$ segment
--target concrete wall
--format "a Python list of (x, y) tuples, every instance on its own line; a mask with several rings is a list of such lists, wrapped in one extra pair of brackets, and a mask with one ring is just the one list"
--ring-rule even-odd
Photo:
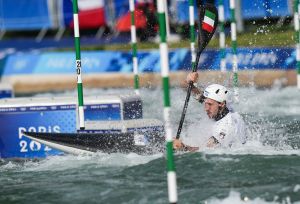
[[(3, 78), (3, 81), (12, 84), (13, 87), (16, 94), (21, 94), (54, 91), (60, 91), (76, 89), (76, 76), (68, 74), (52, 75), (38, 75), (26, 75), (8, 76)], [(255, 70), (251, 71), (239, 71), (239, 82), (240, 86), (254, 86), (258, 88), (268, 88), (274, 86), (295, 86), (297, 81), (295, 70)], [(84, 88), (111, 88), (126, 87), (128, 88), (133, 87), (133, 74), (109, 73), (111, 74), (87, 74), (83, 75), (83, 84)], [(199, 83), (204, 85), (212, 83), (218, 83), (223, 84), (227, 81), (232, 82), (232, 73), (229, 72), (225, 73), (218, 71), (201, 71), (199, 74)], [(140, 75), (140, 85), (143, 87), (157, 87), (161, 86), (161, 77), (159, 73), (145, 73)], [(181, 82), (185, 79), (188, 72), (182, 71), (170, 72), (170, 85), (174, 87), (179, 86)]]

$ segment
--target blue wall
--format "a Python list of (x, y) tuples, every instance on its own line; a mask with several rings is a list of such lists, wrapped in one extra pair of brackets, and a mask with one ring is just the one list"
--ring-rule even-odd
[[(47, 0), (0, 0), (0, 29), (11, 30), (28, 30), (46, 28), (55, 28), (56, 24), (60, 26), (69, 26), (73, 16), (71, 0), (54, 0), (57, 6), (50, 5)], [(288, 5), (288, 0), (241, 0), (242, 17), (245, 19), (254, 19), (268, 17), (292, 16), (292, 12)], [(175, 0), (177, 7), (175, 17), (180, 23), (187, 23), (189, 18), (188, 11), (188, 0)], [(130, 10), (129, 9), (128, 0), (115, 0), (114, 5), (114, 13), (116, 18), (118, 18)], [(229, 5), (229, 0), (224, 0), (225, 14), (225, 18), (228, 20), (230, 16)], [(106, 14), (109, 15), (108, 3), (104, 3)], [(53, 18), (56, 12), (58, 16), (58, 22), (54, 22)], [(55, 10), (55, 13), (51, 13), (50, 10)], [(217, 6), (219, 0), (215, 0)], [(195, 13), (197, 20), (197, 10)], [(111, 18), (107, 16), (107, 20)]]
[[(246, 20), (255, 19), (272, 18), (284, 16), (292, 16), (292, 8), (289, 8), (288, 0), (240, 0), (241, 2), (241, 12), (242, 18)], [(177, 13), (178, 11), (177, 17), (179, 22), (183, 23), (187, 23), (189, 20), (189, 14), (188, 16), (189, 8), (188, 10), (189, 5), (189, 1), (187, 0), (177, 0)], [(226, 20), (230, 20), (230, 15), (229, 0), (224, 0), (224, 4), (225, 18)], [(195, 10), (195, 19), (198, 19), (197, 14), (197, 10)], [(215, 0), (215, 5), (218, 6), (218, 0)]]
[[(75, 54), (72, 52), (46, 52), (38, 53), (17, 53), (9, 55), (5, 61), (3, 69), (3, 76), (29, 74), (60, 74), (58, 73), (74, 74), (75, 70)], [(291, 48), (238, 48), (238, 66), (240, 70), (251, 69), (293, 69), (296, 67), (295, 54), (295, 50)], [(89, 52), (82, 52), (82, 65), (83, 73), (102, 73), (109, 72), (132, 73), (132, 57), (131, 52), (109, 51), (91, 51)], [(160, 72), (160, 56), (158, 50), (138, 52), (139, 72)], [(176, 49), (169, 52), (170, 68), (171, 71), (188, 70), (191, 68), (190, 58), (190, 49)], [(218, 70), (220, 62), (221, 54), (218, 50), (205, 50), (201, 56), (199, 66), (201, 70)], [(232, 58), (231, 49), (227, 49), (226, 57), (227, 67), (229, 70), (233, 64), (231, 64)]]
[(45, 28), (49, 28), (53, 27), (49, 10), (47, 0), (0, 0), (0, 29), (11, 30), (28, 30)]

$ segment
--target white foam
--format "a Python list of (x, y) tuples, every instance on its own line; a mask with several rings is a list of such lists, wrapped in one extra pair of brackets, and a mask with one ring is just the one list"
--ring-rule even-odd
[[(207, 204), (246, 204), (244, 203), (251, 204), (277, 204), (282, 203), (291, 204), (290, 198), (288, 197), (285, 198), (283, 202), (271, 201), (266, 201), (263, 199), (258, 197), (253, 199), (248, 198), (247, 196), (241, 197), (240, 193), (239, 192), (231, 191), (227, 197), (223, 199), (212, 198), (204, 202)], [(294, 204), (300, 204), (300, 202), (294, 202)]]
[(143, 156), (132, 153), (130, 154), (121, 154), (117, 153), (109, 154), (99, 153), (95, 153), (91, 155), (80, 155), (76, 156), (72, 155), (58, 156), (50, 156), (45, 159), (41, 160), (38, 162), (25, 162), (23, 171), (60, 171), (77, 168), (88, 165), (94, 165), (98, 167), (114, 167), (133, 166), (147, 163), (157, 158), (162, 157), (162, 154), (158, 154), (149, 156)]
[(294, 192), (298, 192), (299, 191), (300, 193), (300, 185), (299, 184), (295, 185), (295, 186), (293, 190)]
[(10, 161), (5, 164), (0, 166), (0, 172), (6, 171), (13, 170), (17, 169), (19, 166), (19, 165), (13, 162)]
[(261, 144), (259, 141), (249, 141), (244, 145), (240, 145), (230, 148), (214, 148), (216, 149), (209, 148), (205, 148), (198, 151), (208, 154), (217, 154), (238, 155), (295, 155), (300, 156), (300, 150), (298, 149), (295, 150), (288, 146), (284, 149), (280, 148), (281, 149), (272, 146), (266, 145)]
[(267, 90), (255, 90), (251, 91), (249, 88), (245, 88), (241, 89), (241, 102), (235, 107), (240, 111), (244, 113), (262, 113), (266, 114), (289, 115), (300, 115), (300, 109), (298, 108), (300, 104), (300, 97), (298, 89), (295, 87), (285, 87), (287, 88), (277, 89), (276, 88)]

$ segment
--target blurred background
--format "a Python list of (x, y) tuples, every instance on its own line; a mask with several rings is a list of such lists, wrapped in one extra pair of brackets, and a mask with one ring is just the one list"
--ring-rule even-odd
[[(51, 38), (58, 41), (66, 37), (72, 37), (73, 25), (73, 21), (72, 0), (0, 0), (0, 15), (1, 40), (16, 38), (34, 38), (38, 41), (43, 41), (44, 38)], [(93, 38), (116, 37), (130, 32), (130, 23), (129, 0), (78, 0), (80, 28), (83, 36)], [(293, 4), (292, 0), (260, 0), (248, 1), (238, 0), (236, 3), (236, 15), (239, 32), (246, 32), (261, 24), (268, 25), (275, 24), (277, 28), (290, 23), (293, 16)], [(158, 21), (156, 17), (156, 1), (152, 0), (135, 0), (136, 25), (139, 39), (145, 41), (152, 37), (156, 36), (158, 29)], [(170, 32), (178, 34), (182, 38), (189, 38), (189, 21), (188, 8), (189, 4), (188, 0), (167, 0)], [(197, 5), (207, 3), (212, 3), (218, 6), (220, 0), (213, 0), (207, 1), (195, 0), (195, 14), (197, 18)], [(230, 21), (230, 14), (229, 1), (224, 1), (225, 19), (226, 23)], [(120, 38), (118, 42), (123, 42)], [(41, 47), (47, 45), (40, 45)]]
[[(0, 66), (2, 81), (12, 84), (16, 93), (24, 93), (72, 89), (76, 86), (75, 67), (72, 0), (0, 0)], [(263, 87), (269, 87), (275, 85), (296, 85), (296, 60), (293, 4), (293, 0), (236, 0), (235, 5), (235, 15), (237, 28), (238, 66), (240, 73), (240, 85), (255, 85)], [(133, 87), (132, 70), (132, 55), (131, 46), (129, 0), (78, 0), (81, 44), (83, 67), (82, 73), (86, 87)], [(137, 34), (137, 42), (141, 86), (156, 85), (160, 83), (160, 77), (153, 77), (160, 72), (159, 54), (158, 50), (159, 40), (159, 32), (156, 1), (150, 0), (136, 0), (135, 5), (135, 23)], [(171, 85), (177, 86), (191, 67), (189, 16), (189, 0), (165, 0), (167, 7), (167, 32), (170, 55)], [(219, 29), (210, 43), (207, 50), (201, 57), (199, 70), (204, 72), (204, 78), (209, 78), (210, 82), (216, 80), (209, 71), (220, 71), (221, 52), (219, 41)], [(198, 5), (206, 3), (213, 3), (218, 7), (223, 1), (224, 7), (224, 31), (226, 38), (225, 51), (227, 72), (232, 70), (232, 57), (229, 0), (202, 1), (198, 0), (195, 3), (195, 24), (198, 25)], [(220, 81), (228, 80), (228, 75), (224, 75)], [(121, 80), (114, 80), (117, 76)], [(203, 79), (203, 83), (209, 82)]]

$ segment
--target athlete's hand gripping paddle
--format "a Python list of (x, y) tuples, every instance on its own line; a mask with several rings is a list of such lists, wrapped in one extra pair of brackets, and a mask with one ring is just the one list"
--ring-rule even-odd
[[(205, 4), (207, 5), (200, 5), (199, 10), (199, 15), (198, 42), (198, 46), (196, 58), (196, 62), (195, 62), (193, 67), (192, 68), (192, 72), (196, 72), (198, 67), (200, 56), (202, 52), (205, 48), (213, 36), (218, 24), (218, 14), (217, 10), (215, 6), (210, 4)], [(187, 93), (179, 125), (178, 130), (176, 135), (176, 139), (179, 139), (187, 108), (193, 86), (193, 82), (189, 82)]]

